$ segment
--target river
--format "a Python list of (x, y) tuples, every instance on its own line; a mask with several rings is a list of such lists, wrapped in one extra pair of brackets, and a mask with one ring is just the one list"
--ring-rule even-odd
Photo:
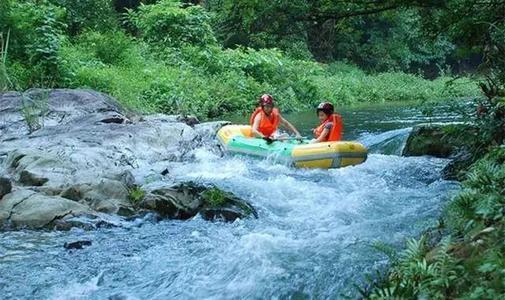
[[(2, 299), (21, 298), (56, 299), (333, 299), (345, 296), (356, 297), (357, 292), (352, 284), (363, 282), (365, 274), (387, 265), (387, 258), (371, 246), (379, 240), (401, 250), (407, 238), (414, 237), (437, 220), (445, 202), (458, 187), (456, 183), (442, 180), (439, 173), (448, 160), (426, 157), (399, 157), (401, 148), (412, 125), (427, 121), (417, 110), (401, 105), (383, 106), (366, 106), (341, 110), (344, 119), (346, 139), (360, 140), (371, 149), (368, 160), (359, 166), (330, 170), (300, 170), (277, 164), (245, 157), (221, 157), (207, 147), (196, 149), (191, 160), (170, 165), (170, 172), (176, 180), (194, 180), (215, 184), (251, 202), (258, 210), (259, 218), (240, 220), (233, 223), (207, 222), (198, 217), (185, 221), (167, 220), (155, 223), (148, 217), (131, 221), (117, 220), (121, 227), (85, 231), (76, 228), (68, 232), (31, 231), (0, 232), (0, 293)], [(286, 115), (306, 136), (317, 120), (314, 112)], [(64, 250), (63, 243), (76, 240), (92, 240), (92, 246), (76, 251)], [(440, 108), (434, 119), (444, 121), (455, 119)]]

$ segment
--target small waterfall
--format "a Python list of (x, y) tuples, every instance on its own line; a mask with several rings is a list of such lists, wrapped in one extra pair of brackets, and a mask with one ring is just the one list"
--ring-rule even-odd
[(401, 155), (402, 152), (409, 134), (413, 128), (403, 128), (401, 129), (394, 130), (373, 134), (369, 133), (363, 134), (357, 140), (362, 143), (369, 149), (369, 153), (373, 153), (391, 155)]

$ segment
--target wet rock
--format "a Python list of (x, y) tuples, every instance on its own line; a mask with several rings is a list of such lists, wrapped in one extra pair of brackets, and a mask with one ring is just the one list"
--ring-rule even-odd
[(476, 129), (470, 126), (462, 124), (434, 124), (432, 125), (419, 125), (414, 128), (408, 138), (402, 156), (409, 156), (428, 155), (445, 158), (450, 158), (451, 162), (442, 170), (442, 175), (444, 179), (451, 180), (459, 180), (463, 179), (465, 171), (478, 157), (479, 153), (472, 153), (469, 148), (478, 137)]
[(210, 187), (201, 194), (204, 200), (201, 211), (201, 214), (204, 219), (212, 221), (217, 220), (232, 222), (237, 219), (241, 219), (252, 216), (258, 218), (257, 212), (251, 204), (239, 198), (232, 193), (223, 191), (215, 187)]
[[(22, 148), (14, 149), (13, 151), (9, 151), (6, 160), (7, 169), (11, 174), (21, 185), (28, 186), (43, 186), (49, 181), (51, 181), (53, 187), (65, 183), (67, 175), (68, 175), (75, 171), (72, 165), (66, 163), (50, 153), (34, 149), (30, 149), (30, 146), (25, 146)], [(8, 147), (9, 143), (4, 142), (4, 146)]]
[(64, 243), (64, 246), (62, 246), (66, 249), (82, 249), (86, 246), (91, 246), (92, 244), (92, 242), (88, 240), (81, 240), (83, 241), (68, 242)]
[(6, 224), (13, 228), (27, 227), (30, 228), (44, 228), (51, 227), (54, 221), (65, 217), (71, 215), (75, 216), (80, 214), (91, 213), (88, 207), (73, 201), (59, 197), (51, 197), (32, 191), (24, 189), (19, 189), (5, 196), (0, 203), (0, 224)]
[(44, 177), (40, 175), (35, 174), (25, 170), (24, 170), (20, 172), (18, 181), (22, 184), (28, 186), (41, 186), (45, 184), (49, 179)]
[[(60, 229), (68, 229), (74, 226), (93, 228), (96, 224), (88, 225), (75, 218), (83, 214), (95, 215), (101, 213), (135, 216), (142, 210), (156, 211), (165, 217), (187, 219), (206, 209), (205, 219), (234, 219), (234, 208), (229, 206), (220, 214), (215, 207), (207, 206), (201, 194), (206, 188), (168, 187), (149, 190), (142, 199), (137, 199), (132, 203), (130, 194), (138, 184), (134, 175), (156, 172), (155, 180), (164, 183), (164, 175), (168, 174), (167, 163), (184, 159), (204, 136), (212, 140), (217, 130), (228, 122), (215, 122), (202, 124), (194, 117), (184, 118), (159, 114), (140, 117), (125, 110), (112, 98), (104, 94), (88, 90), (57, 89), (53, 90), (33, 90), (23, 93), (0, 93), (0, 177), (10, 178), (11, 188), (6, 181), (0, 183), (0, 191), (3, 197), (0, 212), (0, 221), (13, 227), (47, 228), (53, 226)], [(30, 116), (25, 115), (28, 107), (32, 112)]]
[(220, 220), (228, 222), (232, 222), (236, 220), (237, 219), (241, 219), (245, 217), (246, 217), (243, 211), (239, 209), (229, 208), (218, 208), (220, 209), (206, 208), (208, 209), (203, 209), (201, 212), (202, 218), (209, 221), (218, 221)]
[(237, 197), (231, 193), (225, 192), (213, 186), (206, 186), (190, 182), (174, 185), (169, 187), (157, 188), (147, 193), (144, 199), (139, 203), (139, 207), (159, 213), (162, 217), (180, 219), (188, 219), (200, 213), (205, 220), (214, 220), (233, 221), (239, 218), (245, 218), (251, 215), (257, 218), (257, 213), (253, 206)]
[(12, 185), (10, 180), (9, 179), (4, 177), (0, 177), (0, 200), (7, 194), (9, 194), (12, 190)]
[(106, 218), (105, 215), (98, 215), (93, 213), (91, 214), (81, 214), (77, 216), (69, 215), (62, 218), (54, 221), (53, 224), (55, 230), (67, 231), (73, 228), (79, 228), (85, 230), (92, 230), (100, 228), (107, 228), (120, 227), (120, 224), (116, 221), (111, 220), (110, 218)]
[(82, 199), (83, 197), (81, 190), (80, 190), (79, 186), (72, 186), (63, 190), (60, 195), (63, 198), (70, 199), (68, 200), (78, 201)]
[[(12, 138), (17, 138), (21, 135), (29, 134), (32, 130), (28, 127), (33, 126), (37, 129), (65, 124), (83, 116), (103, 112), (115, 112), (121, 114), (126, 112), (112, 97), (105, 94), (90, 90), (81, 90), (59, 89), (51, 90), (33, 89), (23, 93), (19, 92), (10, 92), (0, 94), (0, 114), (2, 115), (5, 126), (0, 126), (0, 140)], [(25, 111), (31, 111), (28, 117)]]
[(112, 214), (129, 215), (133, 214), (134, 210), (129, 200), (129, 193), (127, 187), (122, 183), (118, 181), (104, 178), (97, 185), (88, 185), (87, 188), (81, 188), (81, 192), (84, 189), (82, 198), (90, 207), (99, 212), (112, 213)]
[(133, 175), (130, 170), (126, 170), (113, 177), (112, 179), (114, 179), (120, 182), (125, 186), (128, 188), (133, 188), (135, 185), (135, 179)]
[(109, 123), (122, 124), (131, 123), (131, 121), (127, 118), (125, 116), (119, 115), (110, 115), (112, 116), (108, 116), (100, 120), (100, 122), (108, 124)]
[(429, 155), (437, 157), (446, 158), (453, 156), (463, 147), (467, 144), (468, 139), (472, 137), (470, 127), (467, 132), (464, 131), (462, 125), (448, 124), (433, 124), (431, 125), (418, 125), (412, 130), (407, 140), (402, 153), (403, 156), (416, 156)]
[(187, 219), (192, 217), (198, 213), (198, 209), (201, 204), (201, 198), (200, 200), (197, 188), (183, 184), (173, 186), (158, 188), (147, 193), (144, 198), (139, 204), (139, 207), (147, 210), (151, 210), (159, 213), (162, 217), (176, 219)]
[(207, 122), (199, 124), (194, 127), (197, 133), (202, 139), (211, 141), (215, 138), (217, 131), (223, 127), (224, 126), (229, 125), (232, 123), (228, 121), (214, 121), (212, 122)]
[(179, 116), (177, 117), (177, 121), (187, 124), (187, 125), (192, 127), (198, 124), (200, 124), (200, 122), (196, 116), (190, 115), (188, 116)]
[(463, 180), (465, 176), (465, 172), (472, 164), (475, 160), (474, 156), (470, 152), (466, 150), (462, 150), (461, 152), (455, 155), (450, 163), (446, 165), (442, 171), (442, 177), (446, 180)]

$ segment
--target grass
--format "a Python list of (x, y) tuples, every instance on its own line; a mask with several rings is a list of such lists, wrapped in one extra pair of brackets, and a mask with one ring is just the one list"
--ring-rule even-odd
[(228, 197), (226, 193), (219, 189), (215, 187), (212, 187), (202, 193), (202, 196), (205, 201), (205, 202), (209, 207), (216, 208), (221, 207), (227, 203), (228, 199)]
[(29, 97), (23, 92), (22, 97), (23, 101), (21, 111), (22, 115), (30, 133), (35, 131), (43, 127), (43, 119), (46, 114), (48, 110), (48, 106), (49, 90), (43, 90), (38, 93)]
[[(470, 80), (465, 78), (454, 81), (449, 77), (442, 77), (432, 81), (426, 80), (415, 75), (398, 72), (367, 74), (356, 67), (343, 64), (325, 65), (309, 61), (299, 61), (286, 57), (278, 50), (259, 50), (245, 49), (225, 50), (218, 48), (185, 50), (167, 49), (162, 58), (155, 55), (149, 46), (137, 41), (131, 40), (126, 52), (121, 54), (122, 60), (107, 64), (83, 45), (67, 43), (63, 48), (65, 85), (73, 88), (86, 87), (111, 94), (129, 108), (147, 113), (155, 112), (193, 114), (205, 119), (215, 118), (232, 113), (248, 113), (254, 108), (258, 95), (265, 93), (272, 93), (283, 111), (294, 111), (314, 108), (320, 101), (328, 100), (338, 105), (346, 105), (372, 102), (379, 103), (436, 100), (479, 95), (478, 87)], [(206, 59), (202, 63), (202, 55), (206, 55)]]
[(145, 196), (145, 192), (142, 188), (138, 187), (134, 187), (130, 189), (129, 192), (128, 198), (133, 205), (137, 205), (141, 201), (143, 200)]

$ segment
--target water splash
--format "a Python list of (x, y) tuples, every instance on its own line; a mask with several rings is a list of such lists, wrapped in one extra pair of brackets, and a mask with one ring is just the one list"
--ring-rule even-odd
[(404, 147), (409, 134), (413, 128), (403, 128), (401, 129), (393, 130), (385, 132), (373, 134), (367, 133), (361, 135), (357, 140), (364, 144), (368, 148), (370, 153), (376, 153), (394, 155), (400, 155)]
[[(191, 153), (192, 160), (182, 163), (173, 163), (168, 167), (174, 180), (194, 180), (215, 184), (251, 202), (259, 211), (259, 219), (239, 220), (233, 223), (206, 222), (199, 217), (186, 221), (143, 222), (135, 226), (124, 226), (87, 232), (72, 231), (68, 232), (13, 232), (0, 234), (0, 251), (20, 251), (14, 255), (23, 255), (22, 259), (13, 260), (0, 253), (0, 291), (9, 298), (70, 298), (84, 299), (122, 298), (161, 299), (174, 298), (197, 299), (276, 298), (306, 297), (321, 298), (337, 298), (343, 295), (355, 296), (352, 284), (360, 280), (365, 272), (387, 261), (370, 246), (374, 241), (381, 240), (400, 247), (406, 238), (417, 234), (438, 216), (442, 205), (456, 185), (440, 179), (439, 171), (446, 165), (447, 160), (424, 157), (404, 157), (372, 153), (365, 163), (357, 166), (330, 170), (303, 170), (252, 158), (236, 156), (219, 157), (213, 149), (201, 148)], [(385, 142), (402, 138), (408, 134), (409, 128), (377, 134), (364, 135), (359, 139), (377, 152), (385, 152)], [(65, 241), (84, 237), (93, 241), (93, 246), (70, 253), (61, 247)], [(22, 246), (28, 239), (34, 244), (29, 251)]]

